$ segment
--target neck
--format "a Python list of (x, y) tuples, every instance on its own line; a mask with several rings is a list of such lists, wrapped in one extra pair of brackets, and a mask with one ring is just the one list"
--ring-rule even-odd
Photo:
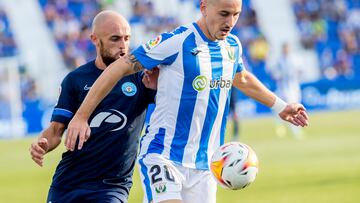
[(103, 70), (107, 67), (105, 63), (103, 61), (100, 55), (98, 54), (97, 54), (95, 62), (96, 67), (102, 70)]
[(201, 30), (208, 39), (212, 41), (216, 41), (217, 39), (211, 36), (209, 31), (206, 25), (205, 20), (203, 17), (201, 18), (196, 22), (198, 26), (199, 26)]

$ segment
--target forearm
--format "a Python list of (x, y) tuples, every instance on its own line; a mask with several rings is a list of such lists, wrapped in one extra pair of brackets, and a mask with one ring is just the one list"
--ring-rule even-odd
[(53, 122), (52, 122), (49, 127), (42, 132), (39, 138), (46, 138), (48, 142), (48, 148), (47, 152), (49, 152), (56, 148), (61, 142), (62, 134), (64, 133), (65, 129), (65, 125), (61, 123)]
[(84, 100), (77, 112), (76, 115), (82, 117), (80, 118), (88, 119), (98, 105), (104, 98), (113, 88), (120, 79), (127, 75), (132, 74), (128, 67), (127, 63), (123, 60), (119, 59), (106, 68), (92, 86), (90, 90)]
[(240, 78), (240, 74), (236, 74), (234, 80), (233, 85), (240, 90), (246, 95), (265, 105), (269, 107), (273, 107), (276, 97), (277, 96), (273, 93), (267, 88), (252, 74), (248, 72), (247, 72), (245, 76), (246, 82), (245, 82)]

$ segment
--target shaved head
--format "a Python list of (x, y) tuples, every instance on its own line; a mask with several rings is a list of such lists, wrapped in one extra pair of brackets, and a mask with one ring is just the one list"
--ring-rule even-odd
[(103, 30), (104, 31), (107, 31), (103, 28), (105, 28), (109, 29), (109, 26), (114, 26), (114, 24), (119, 24), (130, 29), (130, 26), (127, 20), (121, 15), (114, 11), (108, 10), (106, 10), (99, 13), (95, 16), (93, 21), (92, 24), (92, 30), (93, 34), (101, 34)]
[(120, 57), (126, 55), (129, 49), (131, 31), (130, 26), (127, 20), (121, 15), (114, 11), (106, 10), (97, 14), (94, 19), (92, 23), (92, 28), (91, 39), (93, 43), (96, 47), (97, 53), (97, 61), (98, 67), (104, 68)]
[[(201, 0), (206, 4), (210, 4), (214, 5), (219, 2), (225, 1), (227, 0)], [(234, 1), (238, 1), (242, 2), (242, 0), (236, 0)]]

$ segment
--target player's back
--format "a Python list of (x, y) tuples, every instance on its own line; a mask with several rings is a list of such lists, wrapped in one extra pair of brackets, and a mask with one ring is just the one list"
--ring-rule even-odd
[(225, 40), (213, 42), (207, 39), (196, 23), (187, 26), (181, 27), (171, 33), (165, 33), (134, 51), (135, 56), (147, 69), (159, 64), (160, 70), (156, 100), (156, 106), (150, 121), (149, 131), (142, 140), (141, 154), (154, 153), (162, 154), (173, 161), (191, 168), (207, 169), (209, 156), (213, 153), (213, 150), (223, 142), (229, 101), (229, 93), (235, 73), (242, 70), (241, 51), (241, 46), (237, 38), (231, 35)]

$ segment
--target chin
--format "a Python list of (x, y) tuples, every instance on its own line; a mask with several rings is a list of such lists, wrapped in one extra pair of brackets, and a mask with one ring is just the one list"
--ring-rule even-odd
[(228, 35), (223, 36), (223, 35), (217, 37), (218, 40), (222, 40), (226, 39), (226, 38)]

